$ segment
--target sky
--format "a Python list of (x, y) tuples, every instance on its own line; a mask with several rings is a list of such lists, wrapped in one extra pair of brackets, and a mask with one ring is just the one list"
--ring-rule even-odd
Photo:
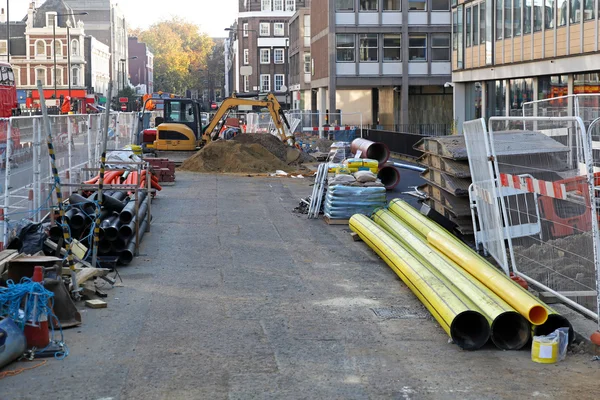
[[(205, 0), (119, 0), (119, 6), (123, 11), (130, 26), (134, 28), (145, 28), (154, 23), (176, 15), (200, 26), (200, 30), (212, 37), (226, 37), (224, 29), (230, 26), (236, 18), (238, 5), (238, 0), (219, 0), (215, 1)], [(26, 15), (29, 2), (28, 0), (10, 0), (10, 17), (12, 21), (20, 20)], [(0, 4), (4, 5), (4, 1), (0, 0)], [(40, 0), (39, 5), (44, 3)]]

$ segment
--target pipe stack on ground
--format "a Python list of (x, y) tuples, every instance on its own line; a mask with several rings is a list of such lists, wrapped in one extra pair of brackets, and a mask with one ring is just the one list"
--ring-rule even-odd
[[(122, 264), (128, 264), (133, 260), (136, 244), (136, 236), (138, 236), (140, 241), (149, 223), (147, 215), (149, 204), (151, 197), (144, 191), (138, 191), (137, 214), (135, 194), (122, 191), (105, 191), (103, 195), (103, 206), (100, 212), (99, 241), (98, 252), (101, 256), (117, 256)], [(91, 237), (93, 233), (96, 217), (97, 191), (86, 198), (78, 194), (70, 195), (68, 208), (65, 214), (64, 222), (68, 225), (71, 231), (71, 235), (74, 239), (81, 240), (83, 244), (91, 248)], [(119, 184), (124, 179), (130, 184), (135, 184), (138, 178), (133, 171), (125, 176), (119, 171), (112, 171), (112, 182)], [(50, 229), (49, 235), (52, 240), (58, 243), (62, 237), (62, 227), (53, 225)], [(139, 220), (140, 232), (136, 235), (136, 220)], [(141, 179), (145, 189), (145, 174), (142, 174)], [(154, 185), (156, 177), (152, 176), (152, 184)]]
[(387, 190), (390, 190), (396, 187), (400, 181), (400, 171), (392, 164), (386, 164), (390, 156), (390, 151), (386, 144), (378, 142), (373, 142), (366, 139), (358, 138), (351, 143), (351, 150), (355, 155), (359, 150), (361, 153), (360, 158), (365, 158), (377, 160), (379, 164), (379, 168), (378, 177)]
[[(464, 339), (458, 341), (447, 323), (453, 315), (450, 310), (445, 310), (440, 319), (440, 308), (432, 309), (432, 303), (438, 302), (440, 294), (437, 290), (441, 285), (453, 294), (447, 294), (452, 301), (456, 298), (466, 298), (470, 310), (483, 316), (487, 324), (486, 328), (475, 325), (482, 336), (487, 332), (494, 344), (500, 349), (509, 350), (519, 349), (526, 345), (532, 335), (548, 334), (561, 327), (569, 327), (569, 341), (573, 339), (572, 327), (569, 321), (544, 304), (439, 225), (425, 217), (404, 201), (397, 199), (390, 202), (388, 210), (381, 209), (375, 213), (372, 221), (361, 215), (354, 215), (350, 221), (350, 227), (378, 254), (386, 261), (432, 313), (446, 331), (459, 346), (466, 348)], [(420, 275), (425, 287), (415, 292), (415, 284), (409, 279), (407, 271), (426, 268), (429, 273)], [(469, 334), (476, 335), (476, 331)]]

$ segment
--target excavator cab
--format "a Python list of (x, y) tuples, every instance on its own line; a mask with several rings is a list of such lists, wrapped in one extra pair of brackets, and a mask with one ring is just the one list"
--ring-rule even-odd
[[(146, 101), (154, 101), (159, 103), (157, 108), (162, 108), (161, 116), (155, 117), (155, 129), (144, 128), (140, 136), (140, 144), (147, 151), (192, 151), (198, 149), (198, 143), (202, 133), (202, 127), (201, 108), (199, 103), (193, 99), (181, 98), (167, 98), (163, 99), (149, 99)], [(146, 120), (142, 114), (142, 121)], [(145, 113), (146, 107), (143, 108)]]

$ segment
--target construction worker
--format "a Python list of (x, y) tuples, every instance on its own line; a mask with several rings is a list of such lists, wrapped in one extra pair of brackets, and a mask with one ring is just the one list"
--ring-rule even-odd
[(66, 96), (61, 106), (61, 113), (64, 114), (68, 114), (71, 110), (71, 100), (70, 96)]
[(153, 111), (155, 108), (155, 106), (152, 100), (148, 100), (152, 97), (150, 94), (145, 94), (142, 99), (142, 103), (145, 104), (145, 109), (148, 111)]

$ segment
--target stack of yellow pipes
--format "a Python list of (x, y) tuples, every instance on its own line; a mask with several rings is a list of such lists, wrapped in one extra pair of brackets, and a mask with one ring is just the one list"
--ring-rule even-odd
[(548, 334), (561, 327), (569, 327), (569, 340), (573, 340), (573, 332), (569, 321), (544, 304), (484, 259), (453, 235), (401, 199), (391, 200), (388, 209), (379, 209), (370, 218), (356, 213), (350, 220), (350, 228), (386, 262), (428, 309), (441, 326), (457, 345), (464, 349), (471, 350), (479, 349), (490, 340), (499, 348), (505, 350), (514, 350), (522, 348), (530, 341), (532, 335)]

